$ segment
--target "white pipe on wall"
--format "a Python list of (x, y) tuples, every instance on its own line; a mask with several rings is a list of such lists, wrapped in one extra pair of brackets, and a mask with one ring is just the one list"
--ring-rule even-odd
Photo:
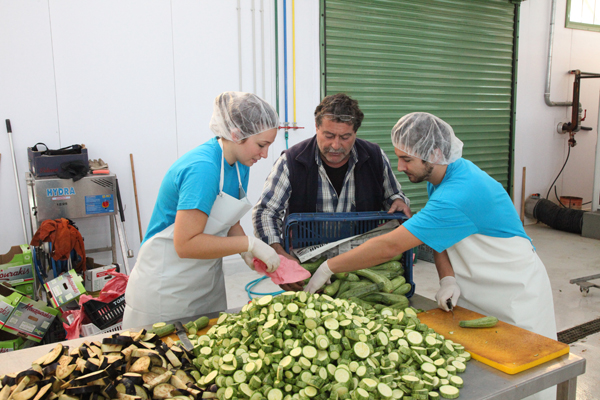
[(600, 207), (600, 160), (600, 95), (599, 98), (599, 104), (598, 123), (596, 133), (597, 131), (597, 140), (595, 156), (595, 163), (594, 176), (593, 187), (592, 202), (592, 206), (591, 211), (597, 211)]
[(256, 55), (255, 20), (255, 0), (252, 0), (251, 5), (252, 27), (252, 49), (253, 71), (253, 93), (255, 94), (257, 93), (256, 70)]
[(266, 87), (265, 56), (265, 48), (264, 25), (264, 0), (260, 0), (260, 5), (261, 29), (261, 60), (262, 82), (262, 91), (261, 96), (264, 100), (266, 93)]
[(551, 77), (552, 58), (553, 46), (554, 33), (555, 21), (556, 8), (557, 0), (552, 0), (551, 11), (550, 34), (549, 32), (548, 48), (547, 71), (545, 92), (544, 96), (545, 102), (548, 106), (572, 106), (573, 102), (552, 102), (550, 99)]
[(243, 90), (242, 85), (242, 55), (241, 20), (241, 7), (240, 0), (237, 0), (237, 12), (238, 34), (238, 51), (239, 73), (239, 89), (240, 93)]

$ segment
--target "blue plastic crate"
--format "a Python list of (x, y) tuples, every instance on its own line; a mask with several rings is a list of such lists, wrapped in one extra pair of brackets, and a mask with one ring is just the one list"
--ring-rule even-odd
[[(298, 213), (290, 214), (286, 221), (284, 231), (284, 247), (287, 252), (292, 248), (299, 248), (328, 243), (365, 233), (391, 220), (400, 220), (400, 224), (408, 218), (402, 213), (387, 214), (389, 213), (381, 211), (376, 212), (332, 213)], [(410, 297), (414, 294), (415, 286), (413, 279), (413, 249), (404, 252), (403, 262), (406, 282), (410, 283), (413, 289), (405, 296)]]

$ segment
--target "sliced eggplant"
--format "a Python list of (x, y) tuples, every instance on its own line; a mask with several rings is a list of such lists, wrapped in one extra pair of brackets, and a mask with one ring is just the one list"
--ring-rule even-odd
[(139, 373), (129, 372), (122, 375), (122, 379), (125, 380), (129, 380), (135, 384), (135, 385), (139, 385), (143, 384), (143, 379), (142, 374)]
[(73, 386), (66, 389), (65, 392), (66, 394), (76, 396), (92, 393), (99, 392), (102, 390), (102, 387), (98, 385), (87, 385), (85, 386)]
[(55, 376), (60, 380), (64, 380), (62, 381), (68, 380), (69, 376), (74, 372), (77, 366), (77, 364), (72, 364), (68, 365), (60, 365), (57, 367)]
[(176, 388), (182, 390), (187, 390), (187, 386), (182, 382), (180, 378), (178, 378), (176, 374), (174, 375), (172, 375), (170, 379), (170, 384), (174, 386)]
[(167, 372), (167, 368), (159, 366), (153, 366), (150, 371), (151, 372), (158, 374), (156, 375), (161, 375)]
[(170, 379), (172, 375), (172, 371), (166, 371), (166, 372), (158, 376), (153, 380), (144, 385), (151, 390), (156, 386), (163, 383), (169, 382)]
[(23, 377), (12, 392), (10, 398), (13, 398), (15, 394), (19, 393), (25, 389), (28, 385), (30, 381), (30, 380), (29, 376), (24, 376), (26, 377)]
[(22, 378), (29, 377), (29, 383), (37, 382), (42, 379), (43, 379), (44, 375), (40, 372), (36, 371), (32, 369), (27, 369), (17, 374), (17, 383), (21, 382)]
[(158, 352), (150, 349), (136, 348), (131, 353), (131, 357), (136, 358), (153, 355), (158, 355)]
[(116, 385), (116, 389), (118, 393), (122, 393), (131, 395), (135, 395), (135, 386), (131, 381), (125, 380), (121, 380), (121, 382)]
[(121, 352), (124, 356), (126, 361), (128, 361), (131, 359), (133, 351), (137, 350), (139, 348), (133, 344), (131, 344), (131, 345), (121, 351)]
[(101, 347), (103, 354), (116, 352), (120, 352), (122, 350), (123, 346), (123, 344), (107, 344), (103, 343)]
[(44, 400), (51, 393), (52, 383), (47, 383), (40, 388), (37, 393), (33, 399), (34, 400)]
[(79, 377), (74, 380), (74, 383), (79, 386), (84, 385), (105, 377), (108, 376), (107, 372), (104, 370), (99, 370), (101, 371), (96, 371)]
[(148, 393), (144, 387), (139, 385), (135, 385), (136, 396), (140, 397), (142, 399), (148, 399)]
[(116, 385), (112, 382), (104, 388), (102, 392), (102, 394), (106, 397), (110, 399), (112, 399), (116, 398), (118, 393), (116, 389)]
[(7, 374), (2, 378), (2, 382), (1, 382), (3, 386), (12, 386), (16, 384), (16, 374)]
[(124, 394), (122, 393), (117, 393), (117, 397), (116, 398), (120, 400), (141, 400), (141, 398), (136, 396)]
[(50, 352), (41, 364), (44, 365), (48, 365), (52, 363), (57, 362), (60, 357), (63, 353), (64, 348), (62, 344), (58, 343)]
[(53, 376), (54, 376), (59, 365), (58, 361), (57, 363), (53, 363), (43, 368), (42, 372), (44, 377)]
[(133, 335), (132, 336), (133, 341), (135, 341), (136, 342), (141, 340), (141, 338), (143, 338), (147, 332), (146, 329), (142, 329), (142, 330), (138, 332)]
[(0, 390), (0, 400), (7, 400), (9, 397), (11, 393), (11, 387), (8, 385), (3, 385), (2, 390)]
[(145, 356), (138, 358), (131, 366), (128, 371), (130, 372), (137, 373), (141, 373), (148, 372), (151, 366), (151, 361), (150, 357), (146, 356)]
[(80, 346), (78, 350), (81, 357), (85, 359), (87, 359), (94, 355), (89, 353), (91, 353), (87, 347), (83, 345), (81, 346)]
[(162, 383), (154, 387), (153, 392), (153, 398), (158, 399), (167, 399), (172, 397), (173, 395), (171, 393), (177, 390), (173, 385), (166, 383)]
[(139, 341), (141, 342), (138, 342), (139, 345), (148, 349), (150, 349), (152, 350), (156, 348), (156, 344), (149, 342)]
[(100, 346), (97, 346), (93, 344), (88, 347), (90, 354), (90, 356), (96, 355), (94, 356), (99, 357), (102, 355), (103, 355), (101, 348), (101, 344), (99, 343), (97, 344)]
[(84, 368), (85, 368), (84, 372), (88, 373), (97, 371), (99, 368), (98, 361), (95, 359), (91, 358), (86, 361), (85, 360)]
[(38, 387), (37, 384), (35, 384), (17, 393), (13, 393), (11, 397), (12, 397), (13, 400), (28, 400), (34, 397), (38, 391)]
[(152, 381), (154, 379), (159, 376), (159, 374), (152, 372), (147, 372), (142, 375), (143, 383), (148, 383)]
[(58, 400), (81, 400), (78, 397), (70, 395), (68, 395), (65, 393), (58, 396)]
[(193, 384), (196, 382), (186, 371), (182, 370), (178, 370), (177, 372), (176, 370), (176, 375), (186, 386), (190, 383)]
[(169, 362), (174, 368), (178, 368), (182, 365), (180, 360), (179, 359), (174, 353), (169, 350), (169, 351), (166, 352), (166, 357)]

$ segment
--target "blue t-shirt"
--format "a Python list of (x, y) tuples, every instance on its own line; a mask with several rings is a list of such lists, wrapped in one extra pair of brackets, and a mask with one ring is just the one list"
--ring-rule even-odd
[[(184, 210), (197, 209), (209, 215), (219, 190), (222, 154), (222, 150), (216, 138), (214, 138), (188, 152), (178, 159), (168, 170), (162, 182), (151, 218), (144, 242), (174, 223), (177, 210)], [(224, 192), (239, 200), (239, 188), (238, 177), (235, 164), (231, 167), (224, 159)], [(249, 167), (236, 162), (239, 168), (240, 175), (243, 188), (247, 191), (249, 176)]]
[(445, 176), (439, 185), (428, 184), (429, 199), (425, 207), (414, 216), (405, 222), (403, 226), (421, 241), (439, 252), (443, 251), (471, 235), (480, 234), (492, 237), (507, 238), (518, 236), (531, 240), (526, 234), (511, 200), (503, 186), (470, 161), (461, 158), (448, 166)]

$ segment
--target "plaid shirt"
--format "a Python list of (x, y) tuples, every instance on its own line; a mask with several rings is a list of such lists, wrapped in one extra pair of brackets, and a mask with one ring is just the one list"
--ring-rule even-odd
[[(268, 244), (283, 243), (283, 223), (291, 192), (291, 186), (287, 164), (286, 154), (282, 154), (277, 161), (265, 183), (260, 200), (253, 209), (252, 219), (255, 230), (255, 235)], [(319, 169), (319, 181), (316, 210), (318, 212), (356, 212), (355, 195), (356, 191), (354, 173), (354, 168), (358, 158), (356, 150), (353, 146), (342, 189), (339, 198), (322, 164), (318, 148), (315, 154), (315, 160)], [(388, 159), (382, 149), (381, 152), (384, 168), (384, 199), (383, 206), (387, 211), (395, 199), (400, 199), (409, 206), (409, 200), (401, 190), (401, 186), (395, 177)]]

